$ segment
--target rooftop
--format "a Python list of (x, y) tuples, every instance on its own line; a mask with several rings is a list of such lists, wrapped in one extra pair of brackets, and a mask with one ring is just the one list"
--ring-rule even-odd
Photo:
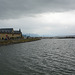
[(20, 34), (22, 32), (20, 30), (16, 31), (12, 29), (14, 28), (1, 28), (0, 31), (0, 33), (9, 33)]

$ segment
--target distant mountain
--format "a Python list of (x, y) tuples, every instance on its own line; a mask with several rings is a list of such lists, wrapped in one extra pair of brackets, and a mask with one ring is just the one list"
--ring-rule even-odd
[(31, 37), (41, 37), (37, 34), (23, 34), (24, 37), (30, 36)]
[(44, 34), (46, 35), (41, 35), (29, 33), (23, 34), (24, 37), (28, 37), (26, 36), (33, 37), (75, 37), (75, 35), (57, 35), (59, 36), (48, 35)]

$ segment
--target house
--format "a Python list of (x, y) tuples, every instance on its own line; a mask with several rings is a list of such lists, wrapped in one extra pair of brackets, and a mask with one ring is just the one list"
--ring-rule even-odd
[(20, 29), (15, 31), (15, 30), (12, 29), (14, 28), (1, 28), (0, 31), (0, 39), (6, 39), (17, 38), (21, 38), (22, 37), (22, 33)]

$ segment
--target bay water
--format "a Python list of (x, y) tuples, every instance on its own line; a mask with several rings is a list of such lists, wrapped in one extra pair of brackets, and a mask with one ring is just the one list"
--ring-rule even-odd
[(75, 75), (75, 39), (43, 39), (41, 40), (36, 41), (32, 42), (28, 42), (26, 43), (15, 44), (4, 46), (0, 46), (0, 75)]

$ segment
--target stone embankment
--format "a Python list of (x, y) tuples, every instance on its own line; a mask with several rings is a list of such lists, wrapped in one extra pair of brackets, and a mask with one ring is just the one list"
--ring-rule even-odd
[(9, 40), (2, 40), (0, 41), (0, 45), (6, 45), (19, 43), (30, 42), (40, 40), (40, 38), (29, 38), (27, 39), (17, 39), (11, 40), (13, 39)]

